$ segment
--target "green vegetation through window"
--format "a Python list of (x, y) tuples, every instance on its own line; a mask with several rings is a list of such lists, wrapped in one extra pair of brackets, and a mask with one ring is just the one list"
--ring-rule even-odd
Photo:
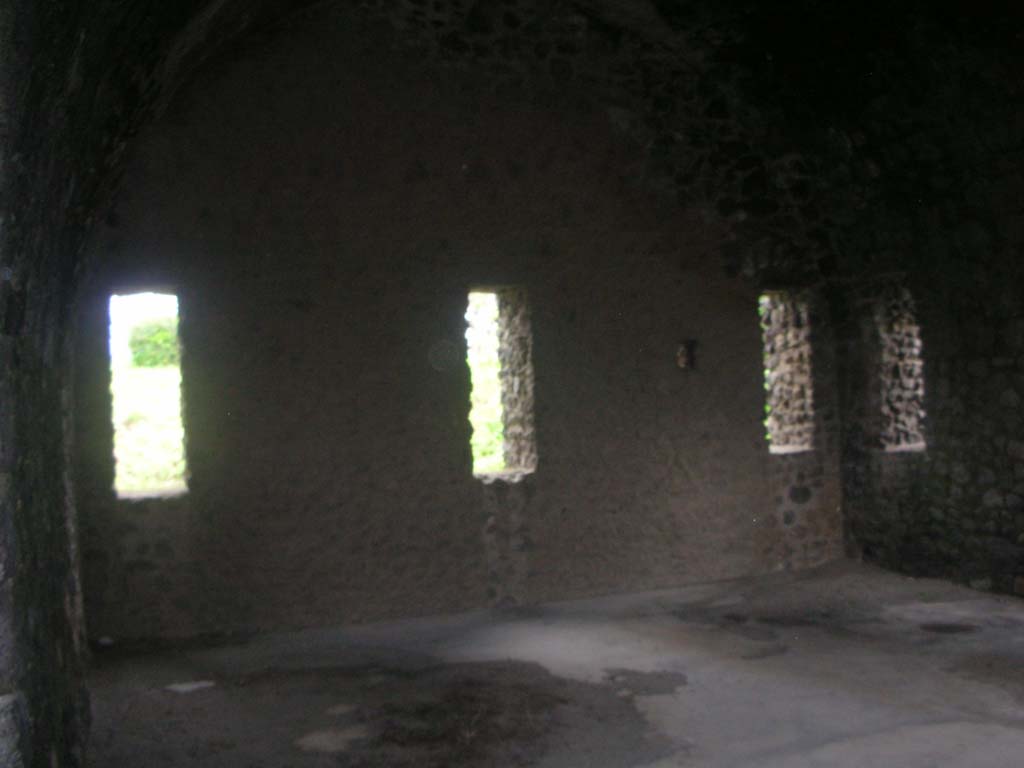
[(502, 401), (501, 368), (499, 353), (499, 316), (498, 295), (493, 292), (470, 292), (466, 317), (467, 360), (470, 368), (472, 389), (470, 419), (473, 431), (471, 441), (474, 474), (498, 473), (506, 469), (504, 453), (504, 425)]
[(119, 497), (162, 496), (182, 493), (186, 490), (185, 475), (184, 432), (181, 415), (181, 381), (177, 296), (169, 294), (138, 293), (111, 296), (109, 306), (109, 342), (111, 366), (112, 411), (114, 431), (115, 491)]

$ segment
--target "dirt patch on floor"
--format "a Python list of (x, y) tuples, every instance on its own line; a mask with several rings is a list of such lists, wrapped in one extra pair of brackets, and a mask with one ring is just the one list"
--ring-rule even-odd
[(688, 681), (685, 675), (681, 672), (661, 671), (649, 672), (618, 668), (605, 669), (605, 680), (617, 687), (619, 696), (625, 695), (634, 696), (667, 695), (675, 693), (678, 689), (687, 685)]
[(682, 607), (672, 611), (672, 615), (682, 623), (696, 625), (719, 629), (747, 640), (758, 642), (771, 642), (777, 640), (777, 634), (773, 629), (763, 626), (758, 626), (752, 623), (749, 615), (734, 611), (724, 611), (705, 604), (694, 604)]
[(1015, 698), (1019, 703), (1024, 704), (1024, 654), (1008, 652), (989, 652), (969, 655), (964, 657), (947, 670), (954, 673), (976, 681), (1002, 688)]
[(881, 633), (885, 623), (876, 611), (869, 611), (855, 605), (837, 602), (833, 605), (795, 605), (766, 607), (758, 606), (758, 610), (741, 610), (735, 605), (723, 606), (712, 603), (695, 603), (678, 607), (671, 613), (683, 623), (698, 624), (718, 629), (754, 642), (778, 645), (780, 640), (798, 630), (815, 630), (836, 636), (866, 640), (873, 639)]
[(926, 632), (937, 634), (969, 634), (977, 631), (978, 627), (972, 624), (958, 623), (933, 622), (920, 625), (920, 629)]
[(655, 759), (665, 754), (666, 744), (654, 738), (630, 698), (620, 695), (624, 684), (644, 691), (685, 685), (683, 675), (652, 676), (615, 669), (616, 679), (594, 684), (556, 677), (537, 664), (502, 662), (410, 666), (377, 665), (265, 670), (239, 677), (217, 679), (215, 685), (179, 695), (158, 682), (159, 668), (144, 676), (155, 683), (140, 683), (139, 671), (109, 677), (93, 688), (96, 713), (91, 766), (107, 768), (157, 768), (200, 765), (212, 768), (267, 768), (318, 766), (337, 768), (446, 768), (454, 765), (481, 768), (560, 764), (560, 754), (567, 760), (588, 756), (585, 762), (563, 764), (615, 768), (634, 765), (639, 757)]
[(362, 703), (353, 714), (368, 735), (356, 741), (338, 757), (338, 765), (347, 768), (369, 768), (376, 766), (439, 768), (457, 765), (532, 765), (545, 750), (544, 738), (557, 728), (556, 708), (570, 704), (570, 691), (550, 676), (517, 664), (438, 667), (408, 675), (378, 670), (361, 680), (359, 695)]

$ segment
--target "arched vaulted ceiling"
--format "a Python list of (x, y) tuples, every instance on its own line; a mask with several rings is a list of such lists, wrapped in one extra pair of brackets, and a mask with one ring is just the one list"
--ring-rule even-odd
[[(797, 255), (833, 258), (848, 273), (914, 268), (925, 280), (944, 273), (946, 296), (959, 296), (969, 279), (979, 285), (969, 320), (989, 310), (989, 287), (1019, 299), (1017, 225), (998, 208), (1019, 204), (1022, 135), (1022, 6), (993, 0), (865, 0), (858, 3), (810, 0), (443, 0), (452, 24), (473, 33), (515, 7), (519, 23), (554, 14), (577, 14), (609, 40), (629, 34), (639, 50), (668, 48), (676, 65), (700, 72), (704, 82), (724, 82), (749, 113), (763, 116), (760, 149), (736, 186), (767, 187), (773, 180), (757, 165), (795, 145), (818, 157), (816, 186), (791, 207), (809, 210)], [(87, 234), (114, 187), (134, 137), (197, 67), (244, 33), (273, 23), (312, 4), (313, 0), (0, 0), (0, 516), (0, 560), (6, 567), (0, 589), (0, 692), (24, 690), (40, 761), (62, 739), (70, 756), (75, 727), (60, 728), (80, 704), (73, 670), (75, 619), (68, 614), (75, 589), (73, 500), (66, 497), (64, 354), (80, 253)], [(717, 212), (739, 228), (744, 199), (718, 200)], [(704, 148), (722, 166), (734, 167), (754, 154), (738, 141), (740, 158)], [(789, 245), (781, 236), (746, 240), (744, 250), (763, 242), (769, 256)], [(781, 233), (788, 212), (775, 207), (763, 213)], [(360, 7), (392, 7), (400, 0), (358, 0)], [(54, 752), (53, 765), (77, 765), (73, 758)], [(435, 0), (402, 0), (410, 6), (435, 8)], [(836, 265), (818, 264), (818, 277), (836, 273)], [(642, 56), (637, 70), (660, 65)], [(987, 284), (978, 277), (983, 267), (992, 271)]]
[[(312, 0), (106, 0), (100, 3), (27, 0), (9, 0), (0, 14), (0, 157), (4, 228), (0, 236), (1, 259), (11, 275), (22, 276), (29, 260), (45, 265), (44, 271), (71, 277), (73, 259), (97, 205), (113, 184), (131, 138), (198, 64), (246, 30), (262, 27), (316, 3)], [(823, 114), (830, 119), (850, 119), (891, 87), (892, 72), (878, 71), (878, 60), (897, 61), (909, 48), (920, 48), (932, 29), (943, 28), (969, 41), (1010, 51), (1021, 48), (1021, 12), (994, 0), (892, 3), (875, 0), (854, 4), (799, 0), (768, 4), (745, 0), (550, 0), (546, 2), (510, 3), (499, 0), (463, 0), (451, 3), (451, 13), (470, 27), (512, 7), (524, 15), (574, 12), (612, 30), (624, 30), (662, 46), (671, 46), (696, 66), (716, 67), (722, 76), (738, 80), (751, 100), (782, 109), (795, 124), (804, 125)]]

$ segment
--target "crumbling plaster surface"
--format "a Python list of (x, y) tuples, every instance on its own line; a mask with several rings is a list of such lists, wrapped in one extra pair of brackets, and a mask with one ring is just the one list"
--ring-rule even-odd
[[(388, 31), (336, 6), (242, 49), (240, 54), (194, 82), (160, 124), (143, 136), (116, 207), (92, 247), (95, 265), (84, 302), (81, 445), (88, 611), (95, 634), (131, 638), (323, 624), (460, 609), (506, 598), (524, 601), (672, 585), (820, 562), (839, 551), (838, 509), (831, 502), (806, 511), (822, 520), (811, 556), (787, 556), (768, 479), (771, 461), (761, 431), (760, 343), (755, 286), (722, 273), (719, 248), (725, 234), (710, 219), (678, 212), (676, 198), (652, 193), (643, 181), (645, 155), (585, 90), (504, 89), (463, 69), (435, 69), (404, 45), (389, 49)], [(109, 487), (110, 434), (102, 305), (109, 289), (173, 287), (180, 291), (190, 494), (179, 501), (114, 502)], [(512, 491), (514, 512), (493, 514), (495, 492), (471, 476), (463, 317), (467, 288), (483, 284), (525, 286), (531, 307), (538, 467)], [(673, 350), (684, 336), (701, 340), (698, 370), (676, 369)]]

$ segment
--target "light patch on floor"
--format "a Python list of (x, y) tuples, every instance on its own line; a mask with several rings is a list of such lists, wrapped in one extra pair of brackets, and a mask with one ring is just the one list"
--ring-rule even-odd
[(1024, 628), (1024, 620), (1018, 608), (1017, 601), (1009, 601), (1008, 605), (994, 604), (973, 599), (969, 600), (925, 602), (914, 602), (890, 607), (884, 612), (888, 616), (923, 626), (946, 625), (978, 628), (984, 625)]
[(1007, 768), (1020, 765), (1024, 756), (1024, 733), (1020, 729), (991, 724), (964, 722), (953, 722), (902, 727), (827, 744), (803, 754), (788, 754), (766, 759), (761, 765), (765, 768), (818, 768), (822, 766), (870, 765), (881, 766), (962, 766), (972, 768)]
[(355, 725), (340, 729), (326, 729), (309, 733), (296, 740), (295, 745), (302, 751), (334, 754), (348, 751), (353, 743), (359, 740), (368, 738), (369, 734), (368, 729), (361, 725)]
[(184, 695), (215, 687), (216, 684), (212, 681), (205, 680), (203, 681), (197, 681), (177, 683), (166, 686), (165, 690), (175, 693)]
[[(326, 764), (362, 768), (488, 768), (510, 766), (549, 768), (858, 768), (870, 765), (917, 768), (1010, 768), (1021, 764), (1024, 743), (1024, 601), (979, 593), (938, 581), (908, 579), (855, 563), (838, 563), (812, 573), (786, 574), (678, 590), (532, 607), (518, 612), (486, 612), (254, 638), (244, 645), (182, 650), (160, 656), (126, 658), (114, 653), (93, 673), (94, 730), (92, 765), (108, 768), (255, 768), (323, 768)], [(152, 691), (172, 679), (202, 681), (207, 675), (218, 683), (201, 696), (152, 697)]]

